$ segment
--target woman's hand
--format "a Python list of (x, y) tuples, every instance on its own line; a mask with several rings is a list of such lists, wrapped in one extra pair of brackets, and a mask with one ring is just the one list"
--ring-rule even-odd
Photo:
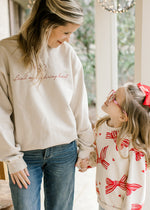
[(11, 174), (10, 174), (13, 184), (17, 184), (20, 189), (21, 189), (23, 185), (27, 190), (28, 186), (29, 184), (30, 186), (30, 180), (28, 179), (29, 173), (27, 168), (25, 168), (25, 169), (15, 173)]
[(89, 163), (89, 159), (87, 158), (83, 159), (79, 158), (78, 159), (75, 166), (77, 166), (78, 167), (80, 172), (85, 172), (87, 170)]

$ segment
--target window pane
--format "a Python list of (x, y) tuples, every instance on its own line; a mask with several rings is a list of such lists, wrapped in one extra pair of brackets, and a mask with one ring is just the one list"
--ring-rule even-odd
[(135, 7), (132, 8), (127, 11), (129, 12), (122, 13), (117, 15), (117, 19), (118, 39), (118, 84), (119, 86), (125, 83), (130, 81), (133, 82), (134, 80), (134, 74), (135, 54)]

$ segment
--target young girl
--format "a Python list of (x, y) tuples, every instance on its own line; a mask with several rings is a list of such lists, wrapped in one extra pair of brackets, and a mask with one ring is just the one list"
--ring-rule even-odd
[[(100, 210), (141, 210), (144, 203), (146, 188), (146, 170), (150, 165), (150, 114), (149, 116), (150, 108), (150, 87), (144, 85), (127, 83), (116, 91), (111, 91), (106, 100), (102, 106), (102, 110), (109, 115), (97, 121), (95, 130), (96, 142), (95, 140), (96, 147), (95, 151), (96, 157), (96, 165), (97, 169), (96, 176), (96, 189), (98, 197), (99, 207)], [(94, 164), (94, 155), (92, 152), (89, 163), (92, 167)]]

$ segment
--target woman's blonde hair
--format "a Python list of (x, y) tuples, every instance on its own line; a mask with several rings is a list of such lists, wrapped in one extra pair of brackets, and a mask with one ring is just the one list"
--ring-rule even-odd
[(39, 77), (40, 78), (44, 76), (46, 65), (45, 65), (47, 58), (48, 38), (50, 35), (52, 29), (57, 27), (60, 26), (64, 26), (68, 23), (78, 24), (80, 25), (83, 21), (83, 14), (82, 10), (76, 0), (36, 0), (36, 1), (31, 12), (30, 16), (26, 22), (24, 23), (18, 36), (18, 40), (19, 44), (20, 47), (23, 52), (23, 59), (25, 66), (28, 66), (29, 64), (36, 70), (37, 78)]
[[(122, 105), (123, 110), (127, 113), (128, 119), (127, 121), (123, 123), (118, 135), (117, 139), (117, 143), (118, 149), (120, 146), (123, 138), (124, 138), (129, 135), (133, 136), (132, 137), (132, 141), (133, 147), (140, 151), (144, 151), (147, 162), (147, 166), (150, 167), (150, 107), (148, 106), (143, 105), (144, 100), (145, 98), (145, 94), (140, 90), (136, 84), (131, 83), (127, 83), (123, 86), (125, 89), (125, 99)], [(96, 126), (97, 130), (99, 126), (106, 121), (107, 121), (111, 118), (108, 116), (105, 117), (97, 121)]]

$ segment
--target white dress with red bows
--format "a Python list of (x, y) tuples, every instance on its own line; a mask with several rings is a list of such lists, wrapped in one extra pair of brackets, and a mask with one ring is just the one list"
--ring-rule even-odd
[(121, 154), (124, 158), (121, 157), (116, 144), (117, 135), (120, 129), (113, 128), (108, 126), (105, 121), (99, 128), (96, 134), (96, 145), (97, 161), (96, 184), (96, 189), (98, 197), (98, 201), (100, 205), (106, 210), (113, 210), (117, 209), (124, 210), (141, 210), (144, 203), (146, 190), (146, 165), (144, 153), (139, 151), (134, 148), (129, 138), (124, 138), (121, 144), (120, 149)]

